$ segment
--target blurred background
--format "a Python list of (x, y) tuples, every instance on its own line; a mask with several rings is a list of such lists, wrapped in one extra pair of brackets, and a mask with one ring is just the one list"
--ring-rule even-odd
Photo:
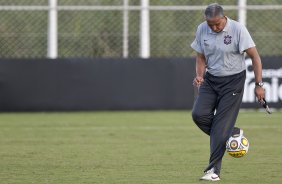
[[(117, 58), (126, 57), (133, 58), (140, 57), (141, 37), (141, 24), (142, 0), (56, 0), (57, 23), (58, 58), (65, 58), (82, 57)], [(51, 10), (49, 4), (53, 0), (0, 0), (0, 21), (1, 45), (0, 54), (0, 58), (43, 58), (47, 57), (48, 40), (48, 13)], [(203, 10), (206, 5), (214, 1), (206, 0), (149, 0), (149, 7), (149, 18), (150, 48), (150, 57), (190, 57), (194, 55), (192, 50), (189, 46), (194, 38), (196, 26), (203, 21)], [(238, 7), (239, 0), (218, 0), (216, 1), (224, 6), (226, 15), (233, 19), (238, 20), (240, 10), (247, 10), (246, 17), (246, 24), (256, 43), (259, 51), (262, 56), (273, 56), (280, 55), (282, 47), (281, 37), (282, 27), (280, 22), (282, 1), (276, 0), (245, 0), (247, 7)]]
[[(207, 5), (214, 2), (210, 0), (70, 0), (0, 0), (0, 54), (2, 69), (2, 110), (8, 109), (13, 110), (22, 108), (11, 105), (11, 101), (24, 102), (20, 99), (25, 99), (29, 97), (19, 95), (19, 91), (24, 94), (40, 94), (47, 90), (43, 87), (48, 86), (48, 93), (37, 96), (32, 95), (30, 100), (24, 100), (31, 104), (32, 98), (38, 103), (25, 106), (29, 110), (37, 109), (37, 104), (51, 103), (50, 97), (51, 93), (58, 94), (58, 86), (64, 85), (68, 82), (74, 86), (62, 88), (61, 95), (71, 93), (73, 87), (77, 90), (68, 100), (89, 95), (87, 102), (96, 104), (98, 99), (101, 104), (122, 101), (122, 104), (105, 107), (101, 109), (132, 108), (191, 108), (195, 90), (190, 86), (194, 71), (194, 51), (189, 47), (194, 38), (197, 26), (204, 20), (203, 11)], [(218, 0), (217, 2), (223, 5), (227, 16), (246, 25), (256, 44), (264, 63), (266, 88), (269, 100), (276, 108), (280, 107), (280, 96), (282, 100), (282, 88), (279, 83), (282, 76), (279, 63), (282, 49), (282, 25), (280, 20), (282, 13), (282, 1), (278, 0)], [(148, 97), (149, 102), (156, 97), (169, 90), (171, 91), (158, 101), (158, 106), (142, 104), (124, 107), (124, 104), (129, 103), (137, 99), (144, 101), (142, 94)], [(245, 88), (250, 97), (244, 96), (245, 107), (257, 108), (256, 102), (251, 89), (253, 83), (251, 75)], [(83, 76), (91, 66), (101, 72), (95, 76)], [(152, 76), (145, 78), (152, 66), (148, 66), (148, 61), (155, 66), (156, 70), (151, 71)], [(116, 90), (122, 89), (119, 94), (129, 94), (132, 98), (121, 97)], [(81, 86), (75, 86), (74, 78), (71, 74), (75, 74), (76, 78), (81, 78), (77, 82)], [(96, 81), (90, 81), (83, 86), (81, 82), (94, 77)], [(38, 109), (60, 109), (57, 105)], [(50, 75), (57, 76), (50, 85)], [(34, 78), (39, 79), (31, 84), (27, 82)], [(104, 88), (106, 82), (108, 86), (117, 85), (113, 88)], [(137, 65), (141, 63), (145, 65), (142, 70)], [(155, 83), (149, 79), (160, 77)], [(106, 75), (114, 75), (109, 79), (104, 79)], [(142, 93), (143, 89), (152, 89), (146, 93)], [(135, 67), (124, 68), (129, 63)], [(61, 63), (47, 64), (54, 60)], [(18, 71), (15, 75), (20, 77), (16, 79), (12, 72)], [(114, 92), (110, 94), (104, 94), (110, 90)], [(55, 100), (62, 97), (57, 96), (51, 99)], [(14, 94), (10, 91), (17, 91), (14, 96), (8, 96)], [(178, 81), (164, 82), (169, 79)], [(37, 68), (41, 66), (41, 72), (38, 72)], [(92, 83), (94, 87), (87, 89)], [(70, 66), (77, 69), (69, 70)], [(64, 76), (60, 83), (55, 84)], [(82, 63), (88, 63), (81, 68)], [(131, 81), (135, 78), (138, 83)], [(26, 79), (25, 75), (31, 77)], [(66, 75), (71, 77), (66, 79)], [(170, 103), (165, 101), (170, 99)], [(74, 103), (72, 107), (78, 105)], [(159, 104), (168, 104), (163, 106)]]

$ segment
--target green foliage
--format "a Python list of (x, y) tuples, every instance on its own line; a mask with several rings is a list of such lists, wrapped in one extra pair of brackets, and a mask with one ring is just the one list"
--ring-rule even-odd
[[(124, 40), (123, 35), (123, 10), (117, 10), (110, 11), (90, 10), (84, 11), (80, 10), (61, 10), (58, 14), (58, 42), (59, 57), (122, 57)], [(48, 10), (36, 11), (30, 11), (20, 10), (16, 11), (6, 10), (0, 10), (0, 58), (46, 58), (47, 48), (48, 16)], [(151, 57), (190, 57), (195, 55), (194, 51), (189, 47), (194, 38), (195, 32), (197, 27), (204, 19), (202, 10), (192, 10), (188, 11), (184, 10), (177, 11), (161, 10), (150, 10), (150, 31)], [(282, 44), (281, 39), (282, 26), (280, 22), (281, 10), (248, 10), (247, 17), (247, 26), (256, 43), (259, 53), (263, 56), (270, 56), (281, 55)], [(129, 31), (128, 33), (129, 57), (139, 57), (140, 47), (140, 10), (129, 10)], [(77, 1), (71, 0), (61, 0), (57, 2), (61, 6), (77, 5), (88, 6), (123, 6), (123, 0), (81, 0)], [(162, 5), (161, 6), (204, 6), (215, 1), (207, 0), (200, 1), (196, 0), (150, 0), (152, 6)], [(0, 0), (0, 6), (14, 5), (18, 6), (23, 5), (40, 5), (44, 6), (48, 5), (48, 0), (28, 0), (24, 1), (20, 0)], [(248, 5), (282, 5), (282, 1), (276, 0), (248, 0)], [(237, 0), (219, 0), (217, 2), (223, 5), (237, 5)], [(238, 15), (236, 10), (225, 10), (226, 15), (236, 20)], [(140, 0), (128, 0), (130, 6), (140, 6)]]
[(102, 57), (104, 56), (121, 57), (122, 49), (120, 46), (122, 45), (122, 24), (120, 24), (121, 18), (121, 11), (99, 11), (95, 12), (87, 11), (80, 12), (76, 11), (64, 11), (60, 13), (59, 22), (64, 22), (64, 24), (59, 24), (59, 48), (61, 57), (75, 57), (75, 53), (82, 57)]
[(40, 5), (40, 6), (44, 5), (48, 5), (48, 1), (50, 0), (0, 0), (0, 4), (1, 6), (14, 5), (18, 6), (23, 5), (23, 6), (34, 5)]
[[(209, 156), (209, 137), (200, 131), (192, 121), (190, 111), (113, 111), (111, 112), (84, 112), (62, 113), (1, 113), (0, 126), (0, 183), (27, 184), (34, 183), (71, 184), (76, 183), (119, 184), (168, 184), (175, 183), (182, 184), (203, 183), (198, 180), (207, 164)], [(249, 153), (241, 159), (235, 159), (226, 154), (224, 158), (223, 163), (220, 183), (246, 183), (251, 184), (264, 183), (281, 184), (282, 159), (280, 142), (282, 138), (282, 126), (281, 121), (282, 113), (278, 112), (269, 115), (264, 112), (240, 112), (237, 125), (244, 129), (244, 134), (250, 142)]]
[(170, 1), (172, 0), (150, 0), (150, 4), (153, 5), (185, 5), (206, 5), (217, 2), (218, 3), (224, 5), (232, 5), (237, 4), (237, 1), (239, 0), (219, 0), (215, 1), (207, 0), (176, 0)]
[[(0, 11), (0, 43), (0, 57), (20, 57), (24, 58), (46, 56), (47, 48), (47, 12), (38, 11), (34, 12), (24, 11), (17, 12), (5, 11)], [(8, 17), (13, 18), (12, 21)]]

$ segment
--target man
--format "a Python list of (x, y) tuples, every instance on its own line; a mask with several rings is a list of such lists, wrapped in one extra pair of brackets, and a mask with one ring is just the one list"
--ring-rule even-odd
[(206, 21), (200, 24), (197, 29), (196, 37), (191, 46), (197, 53), (196, 60), (196, 76), (193, 81), (193, 85), (198, 87), (198, 95), (195, 101), (192, 112), (192, 116), (195, 123), (202, 131), (210, 136), (210, 155), (209, 164), (203, 173), (205, 173), (201, 180), (218, 181), (220, 177), (222, 158), (225, 152), (225, 144), (227, 140), (231, 135), (240, 134), (242, 135), (243, 131), (236, 127), (234, 127), (242, 100), (246, 75), (245, 56), (245, 52), (252, 60), (252, 65), (254, 70), (256, 85), (255, 90), (256, 98), (260, 101), (264, 98), (265, 94), (263, 87), (262, 76), (262, 67), (261, 60), (254, 43), (246, 27), (231, 19), (225, 16), (222, 8), (219, 4), (215, 3), (209, 5), (205, 11), (205, 17)]

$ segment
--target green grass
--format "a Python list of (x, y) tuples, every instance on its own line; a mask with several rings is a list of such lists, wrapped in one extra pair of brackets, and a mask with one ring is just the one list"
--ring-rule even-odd
[[(207, 164), (209, 155), (209, 138), (194, 125), (189, 111), (116, 111), (112, 112), (84, 112), (62, 113), (0, 113), (0, 183), (7, 184), (17, 183), (24, 184), (36, 183), (65, 184), (95, 183), (100, 184), (150, 184), (203, 183), (198, 180)], [(271, 115), (260, 112), (240, 112), (237, 125), (244, 129), (245, 133), (251, 144), (249, 152), (245, 157), (238, 159), (225, 155), (223, 163), (220, 183), (240, 183), (255, 184), (262, 183), (281, 184), (282, 180), (281, 176), (282, 170), (282, 149), (281, 145), (282, 135), (282, 113), (277, 112)]]

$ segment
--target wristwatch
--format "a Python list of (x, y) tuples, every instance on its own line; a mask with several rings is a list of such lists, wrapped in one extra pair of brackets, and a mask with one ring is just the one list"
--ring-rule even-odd
[(256, 82), (255, 85), (261, 87), (263, 87), (264, 83), (262, 81), (260, 82)]

